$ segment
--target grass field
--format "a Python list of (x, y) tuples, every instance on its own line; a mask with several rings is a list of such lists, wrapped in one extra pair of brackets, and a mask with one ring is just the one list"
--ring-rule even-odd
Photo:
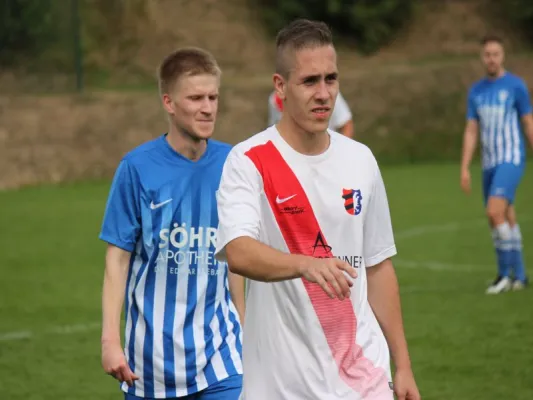
[[(405, 323), (415, 372), (424, 400), (494, 400), (498, 399), (533, 400), (533, 289), (490, 297), (483, 294), (487, 284), (495, 276), (495, 258), (481, 205), (479, 169), (473, 171), (473, 195), (465, 198), (458, 188), (458, 170), (456, 165), (386, 167), (383, 172), (388, 190), (399, 252), (396, 263), (401, 286)], [(0, 254), (0, 400), (51, 400), (114, 399), (121, 398), (117, 384), (100, 368), (100, 295), (104, 261), (104, 244), (97, 239), (109, 182), (96, 182), (71, 185), (38, 187), (0, 193), (0, 241), (2, 248)], [(533, 240), (533, 212), (529, 206), (533, 204), (533, 168), (529, 167), (522, 183), (517, 203), (525, 245), (526, 261), (533, 272), (533, 247), (526, 245)]]

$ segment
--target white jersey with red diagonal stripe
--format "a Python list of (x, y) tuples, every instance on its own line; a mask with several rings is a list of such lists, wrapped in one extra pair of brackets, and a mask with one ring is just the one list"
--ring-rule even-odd
[(274, 126), (233, 147), (226, 161), (217, 197), (220, 224), (216, 257), (225, 261), (225, 245), (237, 237), (249, 236), (283, 252), (321, 257), (338, 257), (350, 263), (358, 272), (349, 300), (330, 299), (318, 285), (299, 279), (270, 283), (250, 281), (247, 292), (245, 324), (243, 330), (243, 400), (391, 400), (393, 396), (389, 384), (391, 378), (388, 346), (367, 299), (366, 269), (396, 254), (387, 197), (378, 165), (372, 152), (365, 146), (330, 130), (330, 145), (324, 153), (314, 156), (302, 155), (291, 148), (279, 134)]

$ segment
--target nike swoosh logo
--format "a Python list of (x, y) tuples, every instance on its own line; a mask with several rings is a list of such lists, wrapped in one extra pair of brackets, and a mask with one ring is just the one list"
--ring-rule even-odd
[(153, 210), (154, 210), (161, 207), (166, 204), (172, 201), (172, 198), (171, 198), (167, 200), (154, 205), (153, 200), (150, 204), (150, 208)]
[(296, 195), (295, 193), (294, 195), (284, 198), (279, 198), (279, 196), (276, 197), (276, 202), (277, 204), (281, 204), (295, 197)]

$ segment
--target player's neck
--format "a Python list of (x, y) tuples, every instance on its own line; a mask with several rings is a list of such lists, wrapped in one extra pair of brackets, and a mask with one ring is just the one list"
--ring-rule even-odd
[(175, 127), (171, 126), (168, 133), (167, 137), (167, 141), (170, 146), (178, 153), (192, 161), (198, 161), (202, 156), (205, 152), (207, 147), (207, 140), (199, 140), (195, 139), (189, 135), (184, 132), (182, 132)]
[(496, 80), (504, 76), (506, 72), (505, 68), (501, 68), (497, 73), (493, 75), (490, 75), (487, 77), (491, 80)]
[(313, 156), (324, 153), (328, 149), (330, 142), (330, 138), (327, 132), (319, 133), (312, 133), (304, 130), (290, 120), (281, 118), (282, 119), (276, 126), (280, 134), (289, 146), (299, 153), (306, 155)]

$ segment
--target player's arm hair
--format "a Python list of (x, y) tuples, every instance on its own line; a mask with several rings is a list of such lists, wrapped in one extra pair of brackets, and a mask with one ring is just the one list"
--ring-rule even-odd
[(348, 120), (343, 126), (339, 128), (339, 133), (340, 133), (347, 137), (352, 138), (354, 137), (354, 124), (353, 120)]
[(533, 116), (530, 112), (522, 117), (522, 123), (526, 137), (527, 137), (531, 147), (533, 150)]
[(469, 119), (466, 124), (463, 137), (463, 138), (461, 169), (467, 169), (469, 168), (475, 151), (477, 146), (478, 136), (478, 124), (477, 120), (473, 119)]
[(228, 275), (229, 287), (231, 297), (239, 315), (240, 321), (242, 325), (244, 323), (245, 309), (245, 283), (243, 277), (234, 273), (230, 271)]
[(392, 262), (389, 258), (374, 266), (367, 268), (368, 294), (368, 301), (384, 334), (391, 352), (396, 369), (400, 369), (411, 368), (409, 353), (404, 331), (399, 290), (399, 286)]
[(308, 256), (287, 254), (277, 250), (250, 237), (245, 236), (241, 236), (229, 242), (226, 246), (226, 254), (230, 271), (248, 278), (259, 281), (268, 282), (274, 282), (298, 278), (302, 276), (302, 268)]
[(102, 296), (102, 342), (121, 342), (120, 335), (120, 328), (121, 314), (124, 300), (131, 253), (113, 245), (109, 244), (106, 251), (105, 264), (105, 269)]

